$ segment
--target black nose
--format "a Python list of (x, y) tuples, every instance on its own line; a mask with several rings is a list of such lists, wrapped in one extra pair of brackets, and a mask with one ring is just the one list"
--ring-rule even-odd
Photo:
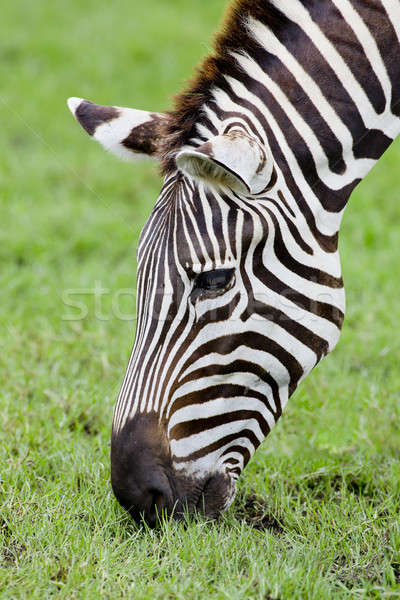
[(118, 501), (131, 515), (138, 523), (143, 519), (153, 528), (156, 524), (158, 519), (165, 513), (170, 513), (173, 508), (173, 494), (168, 475), (170, 469), (168, 447), (165, 443), (163, 433), (158, 422), (150, 415), (138, 415), (130, 422), (129, 427), (125, 429), (117, 436), (113, 435), (111, 447), (111, 477), (113, 490)]
[(135, 521), (139, 523), (143, 520), (151, 527), (155, 527), (159, 518), (170, 511), (172, 506), (172, 495), (169, 486), (165, 486), (164, 477), (160, 476), (157, 481), (154, 477), (148, 484), (141, 488), (135, 488), (135, 484), (131, 486), (129, 490), (119, 490), (114, 488), (115, 495), (122, 506), (128, 511)]

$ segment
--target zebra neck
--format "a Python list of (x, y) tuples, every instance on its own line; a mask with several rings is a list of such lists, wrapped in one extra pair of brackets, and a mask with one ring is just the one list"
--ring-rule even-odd
[(176, 109), (169, 116), (165, 133), (164, 166), (166, 171), (173, 169), (174, 152), (183, 146), (197, 145), (217, 134), (226, 120), (236, 118), (245, 120), (268, 141), (277, 166), (293, 196), (319, 200), (325, 223), (327, 213), (333, 214), (333, 231), (340, 220), (340, 216), (353, 189), (369, 171), (400, 131), (400, 62), (399, 58), (400, 20), (400, 3), (396, 0), (375, 0), (368, 2), (356, 0), (241, 0), (235, 3), (224, 30), (217, 39), (215, 55), (207, 58), (187, 91), (178, 98)]

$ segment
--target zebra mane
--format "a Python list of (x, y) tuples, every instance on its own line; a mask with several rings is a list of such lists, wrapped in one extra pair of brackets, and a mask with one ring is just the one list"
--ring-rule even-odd
[(213, 88), (218, 87), (224, 89), (228, 85), (223, 75), (233, 75), (240, 69), (231, 53), (252, 50), (257, 51), (257, 42), (249, 35), (246, 23), (249, 17), (255, 18), (263, 23), (275, 32), (283, 26), (285, 20), (283, 16), (270, 0), (236, 0), (229, 8), (221, 29), (216, 35), (214, 41), (214, 52), (205, 58), (196, 70), (194, 77), (190, 80), (186, 89), (176, 96), (173, 110), (167, 113), (167, 117), (162, 126), (162, 141), (159, 152), (163, 173), (167, 174), (176, 168), (175, 161), (175, 156), (178, 150), (196, 136), (196, 127), (202, 107), (212, 99)]

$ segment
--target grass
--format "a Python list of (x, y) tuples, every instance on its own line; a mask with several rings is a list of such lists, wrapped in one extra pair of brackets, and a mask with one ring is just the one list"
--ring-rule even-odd
[[(217, 524), (198, 519), (185, 525), (166, 522), (159, 531), (136, 529), (112, 497), (109, 480), (109, 438), (113, 407), (133, 340), (134, 322), (114, 317), (116, 305), (125, 316), (133, 311), (133, 292), (119, 298), (117, 290), (135, 288), (135, 250), (138, 234), (157, 196), (161, 181), (150, 163), (131, 167), (114, 161), (86, 138), (66, 110), (65, 99), (72, 94), (98, 101), (154, 110), (164, 110), (207, 48), (224, 4), (223, 0), (149, 0), (145, 3), (101, 0), (37, 2), (14, 0), (2, 14), (0, 26), (0, 295), (0, 599), (22, 598), (263, 599), (400, 598), (400, 446), (399, 299), (400, 185), (399, 176), (400, 144), (395, 144), (354, 195), (344, 220), (341, 247), (349, 307), (343, 336), (336, 352), (316, 369), (292, 399), (284, 417), (242, 476), (238, 502)], [(91, 290), (97, 285), (106, 290), (98, 307), (90, 293), (72, 297), (85, 305), (87, 314), (81, 321), (69, 321), (64, 317), (79, 310), (65, 305), (66, 290)]]

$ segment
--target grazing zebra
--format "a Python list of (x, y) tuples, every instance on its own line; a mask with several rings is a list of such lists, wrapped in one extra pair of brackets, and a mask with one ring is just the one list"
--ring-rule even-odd
[(76, 98), (68, 100), (71, 110), (84, 129), (110, 151), (125, 159), (147, 156), (160, 160), (165, 179), (161, 194), (142, 233), (138, 250), (138, 320), (135, 344), (115, 409), (111, 450), (112, 486), (119, 501), (136, 520), (143, 516), (152, 526), (161, 510), (179, 517), (184, 510), (202, 509), (207, 516), (215, 516), (228, 507), (234, 498), (236, 480), (259, 445), (272, 429), (299, 383), (337, 344), (344, 318), (345, 300), (338, 249), (338, 230), (350, 194), (400, 132), (400, 0), (236, 0), (230, 9), (212, 55), (206, 58), (186, 91), (177, 97), (175, 109), (165, 115), (117, 107), (104, 107)]

